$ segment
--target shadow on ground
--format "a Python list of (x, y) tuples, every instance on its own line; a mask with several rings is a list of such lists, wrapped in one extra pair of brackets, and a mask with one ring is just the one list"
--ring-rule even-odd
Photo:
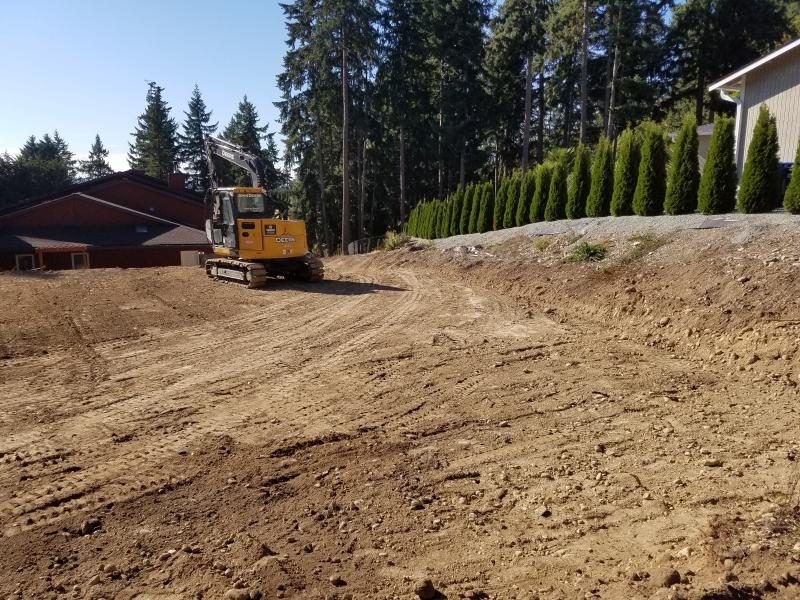
[(385, 285), (375, 283), (347, 281), (324, 280), (320, 282), (312, 283), (302, 283), (279, 280), (269, 280), (264, 288), (265, 291), (274, 290), (293, 290), (304, 291), (309, 293), (346, 296), (356, 295), (371, 294), (381, 292), (404, 292), (409, 291), (405, 288)]

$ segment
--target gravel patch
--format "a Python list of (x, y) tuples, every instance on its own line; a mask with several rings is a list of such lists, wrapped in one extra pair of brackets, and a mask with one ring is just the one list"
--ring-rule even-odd
[(758, 237), (760, 231), (768, 227), (783, 226), (800, 227), (800, 216), (781, 211), (771, 213), (746, 215), (738, 213), (711, 216), (699, 214), (672, 216), (638, 217), (640, 216), (588, 218), (535, 223), (524, 226), (479, 234), (460, 235), (434, 241), (435, 247), (445, 250), (460, 246), (491, 246), (522, 236), (533, 238), (542, 236), (572, 234), (586, 236), (590, 238), (627, 236), (648, 233), (660, 236), (693, 229), (737, 228), (731, 237), (732, 244), (745, 244)]

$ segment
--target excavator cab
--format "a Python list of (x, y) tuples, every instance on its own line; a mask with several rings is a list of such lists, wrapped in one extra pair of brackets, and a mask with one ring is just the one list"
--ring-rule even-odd
[[(239, 249), (238, 241), (237, 220), (241, 218), (254, 219), (285, 219), (285, 215), (263, 190), (256, 188), (218, 188), (211, 192), (209, 228), (209, 238), (213, 245), (233, 249)], [(243, 232), (244, 237), (249, 237), (249, 233)]]

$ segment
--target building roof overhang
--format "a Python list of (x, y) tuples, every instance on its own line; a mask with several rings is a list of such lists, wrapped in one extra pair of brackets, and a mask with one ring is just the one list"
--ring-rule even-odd
[(756, 60), (715, 82), (708, 87), (709, 91), (721, 90), (728, 91), (741, 91), (744, 85), (746, 75), (751, 72), (784, 55), (800, 47), (800, 38), (799, 38), (784, 45), (772, 52)]

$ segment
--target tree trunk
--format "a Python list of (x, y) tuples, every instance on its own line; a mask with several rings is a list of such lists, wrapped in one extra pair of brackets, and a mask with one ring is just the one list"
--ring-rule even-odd
[(616, 41), (614, 31), (613, 2), (610, 2), (606, 14), (606, 27), (608, 35), (606, 62), (606, 80), (605, 97), (603, 115), (603, 131), (607, 133), (610, 114), (611, 92), (611, 88), (613, 84), (613, 65), (615, 52), (611, 50), (616, 48)]
[(586, 141), (586, 133), (588, 113), (588, 109), (587, 105), (588, 99), (588, 57), (589, 13), (588, 0), (583, 0), (583, 20), (581, 50), (582, 55), (581, 60), (581, 105), (580, 124), (579, 141), (583, 145)]
[(614, 50), (614, 57), (612, 69), (611, 84), (609, 97), (608, 118), (606, 134), (609, 139), (614, 139), (616, 135), (616, 124), (614, 118), (614, 112), (616, 105), (616, 98), (618, 91), (618, 82), (620, 74), (621, 63), (620, 40), (622, 16), (623, 16), (623, 4), (620, 4), (616, 27)]
[(462, 189), (465, 185), (466, 171), (466, 143), (463, 143), (462, 146), (460, 158), (460, 165), (459, 184)]
[(706, 79), (704, 66), (698, 61), (697, 83), (696, 100), (696, 121), (698, 126), (703, 125), (703, 113), (705, 93), (705, 79)]
[(341, 234), (342, 254), (348, 255), (348, 246), (351, 240), (350, 223), (350, 173), (348, 140), (349, 134), (349, 96), (346, 34), (343, 30), (342, 51), (342, 100), (343, 104), (342, 123), (342, 211)]
[(330, 229), (328, 225), (326, 202), (325, 201), (325, 182), (321, 125), (319, 120), (316, 125), (317, 131), (317, 139), (318, 149), (317, 153), (318, 171), (318, 180), (320, 188), (320, 215), (325, 245), (325, 249), (322, 255), (330, 256), (333, 246)]
[(399, 176), (400, 194), (400, 227), (402, 228), (405, 222), (406, 192), (406, 184), (405, 179), (406, 175), (405, 156), (405, 135), (404, 128), (401, 126), (399, 133), (399, 154), (400, 172)]
[(443, 137), (443, 73), (440, 77), (439, 98), (438, 132), (438, 199), (442, 199), (444, 191)]
[(365, 237), (365, 207), (366, 185), (367, 140), (366, 139), (362, 141), (361, 149), (360, 168), (359, 208), (359, 224), (358, 237), (360, 238)]
[(544, 141), (545, 119), (546, 104), (545, 91), (545, 69), (544, 60), (543, 57), (539, 72), (539, 95), (538, 99), (539, 103), (538, 120), (537, 159), (537, 163), (542, 163), (544, 158)]
[(526, 58), (526, 67), (524, 115), (523, 140), (523, 145), (521, 167), (523, 176), (527, 173), (529, 160), (530, 142), (531, 126), (530, 128), (531, 110), (531, 97), (533, 61), (533, 56), (531, 52)]

